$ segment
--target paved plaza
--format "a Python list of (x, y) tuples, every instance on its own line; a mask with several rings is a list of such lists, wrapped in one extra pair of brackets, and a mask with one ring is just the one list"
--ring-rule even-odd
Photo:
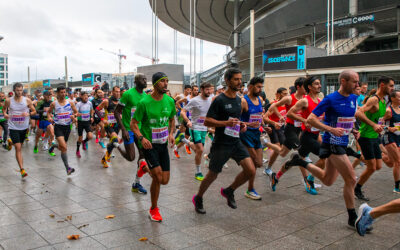
[[(162, 223), (151, 222), (147, 215), (150, 204), (150, 194), (144, 195), (132, 193), (130, 188), (136, 169), (136, 163), (130, 163), (123, 159), (115, 149), (111, 168), (104, 169), (99, 161), (103, 152), (99, 145), (89, 142), (89, 151), (81, 150), (82, 158), (78, 160), (75, 155), (76, 143), (76, 136), (73, 131), (69, 144), (69, 158), (71, 166), (76, 168), (76, 173), (67, 178), (58, 150), (54, 159), (42, 151), (33, 155), (33, 135), (23, 149), (25, 168), (29, 176), (25, 180), (21, 180), (14, 154), (14, 149), (10, 152), (0, 149), (0, 248), (7, 249), (207, 249), (391, 249), (400, 249), (400, 215), (389, 215), (381, 218), (374, 225), (373, 233), (361, 237), (353, 230), (347, 228), (347, 214), (342, 196), (343, 181), (339, 177), (337, 182), (331, 187), (322, 186), (318, 195), (312, 196), (306, 193), (301, 181), (300, 172), (295, 168), (282, 177), (275, 193), (270, 190), (266, 177), (259, 169), (257, 173), (256, 189), (262, 197), (262, 201), (254, 201), (244, 197), (245, 185), (235, 192), (238, 206), (236, 210), (229, 208), (219, 193), (219, 189), (231, 183), (239, 169), (233, 161), (228, 162), (229, 167), (225, 168), (217, 180), (205, 194), (204, 203), (207, 215), (200, 215), (195, 213), (191, 199), (198, 189), (199, 183), (194, 177), (193, 155), (189, 156), (181, 150), (181, 159), (177, 160), (171, 157), (171, 178), (168, 186), (162, 186), (159, 203), (160, 211), (164, 219)], [(382, 170), (372, 176), (365, 186), (365, 194), (371, 198), (370, 205), (374, 206), (382, 204), (399, 197), (392, 193), (393, 181), (391, 170), (384, 166)], [(149, 190), (150, 177), (146, 174), (142, 179), (143, 186)], [(67, 235), (80, 234), (79, 240), (68, 240)], [(277, 170), (282, 160), (278, 160), (273, 170)], [(114, 219), (104, 219), (108, 215), (115, 215)], [(358, 176), (362, 169), (359, 165), (357, 169)], [(138, 241), (145, 236), (148, 241)], [(360, 203), (356, 201), (357, 210)]]

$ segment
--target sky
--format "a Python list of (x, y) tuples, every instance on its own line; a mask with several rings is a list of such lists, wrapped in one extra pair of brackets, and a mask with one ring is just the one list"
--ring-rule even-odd
[[(81, 80), (81, 75), (85, 73), (99, 72), (106, 73), (118, 73), (118, 56), (99, 50), (102, 48), (116, 52), (120, 49), (128, 58), (122, 62), (122, 72), (133, 72), (136, 67), (151, 64), (151, 60), (135, 55), (139, 53), (151, 57), (151, 28), (152, 12), (148, 0), (22, 0), (0, 0), (0, 36), (5, 37), (0, 43), (0, 53), (6, 53), (9, 57), (9, 83), (28, 80), (27, 68), (30, 67), (31, 80), (42, 79), (57, 79), (64, 76), (64, 56), (68, 57), (68, 74), (74, 80)], [(159, 21), (159, 53), (160, 63), (173, 63), (173, 29)], [(223, 56), (226, 52), (225, 46), (204, 41), (204, 70), (223, 62)], [(189, 72), (189, 36), (178, 32), (178, 64), (184, 64), (185, 72)], [(197, 66), (199, 72), (199, 54), (198, 57)], [(199, 53), (199, 39), (197, 49)]]

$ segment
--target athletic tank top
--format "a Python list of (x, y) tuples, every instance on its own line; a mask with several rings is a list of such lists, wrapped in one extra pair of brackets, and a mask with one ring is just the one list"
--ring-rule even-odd
[(392, 115), (391, 119), (389, 121), (390, 125), (388, 126), (392, 127), (396, 127), (398, 130), (395, 132), (391, 134), (393, 134), (397, 136), (400, 136), (400, 114), (396, 113), (392, 107), (391, 105), (390, 107)]
[[(301, 116), (305, 119), (309, 118), (308, 117), (316, 107), (317, 107), (321, 100), (318, 98), (317, 103), (314, 102), (312, 98), (308, 95), (306, 95), (305, 98), (307, 99), (308, 105), (307, 109), (306, 109), (301, 112)], [(319, 129), (313, 127), (309, 128), (305, 128), (307, 127), (303, 124), (302, 125), (302, 130), (316, 134), (320, 133), (319, 132)], [(320, 118), (321, 120), (321, 117)]]
[(108, 100), (108, 107), (106, 108), (105, 119), (109, 124), (113, 124), (117, 123), (116, 119), (114, 115), (114, 114), (115, 109), (117, 105), (116, 103), (115, 105), (113, 101), (119, 101), (116, 98), (112, 97), (111, 96)]
[[(262, 103), (261, 99), (258, 97), (257, 96), (259, 103), (258, 105), (254, 105), (254, 104), (248, 96), (249, 95), (244, 95), (244, 97), (248, 104), (248, 111), (242, 113), (240, 119), (244, 122), (248, 122), (250, 123), (258, 121), (261, 125), (262, 121), (262, 111), (263, 113)], [(252, 130), (256, 130), (259, 128), (252, 128), (248, 127), (247, 129)]]
[(10, 99), (10, 104), (9, 111), (10, 117), (8, 122), (9, 128), (9, 129), (16, 130), (23, 130), (28, 129), (29, 125), (29, 116), (25, 116), (21, 114), (25, 113), (29, 113), (29, 109), (27, 106), (27, 101), (26, 97), (22, 97), (22, 101), (21, 102), (17, 102), (15, 101), (15, 97), (14, 97)]
[[(383, 117), (385, 115), (386, 111), (386, 102), (383, 98), (382, 101), (378, 96), (374, 95), (371, 97), (375, 97), (379, 99), (379, 107), (378, 111), (374, 113), (366, 112), (365, 113), (368, 119), (372, 121), (377, 124), (382, 125), (384, 124)], [(370, 138), (378, 138), (378, 133), (374, 131), (372, 127), (367, 124), (362, 122), (360, 128), (360, 135), (361, 137)]]
[[(186, 114), (189, 120), (191, 121), (192, 117), (191, 111), (187, 111), (187, 114)], [(187, 102), (186, 105), (191, 101), (189, 100), (194, 99), (190, 97), (190, 96), (189, 94), (186, 98)]]
[(4, 106), (0, 106), (0, 122), (2, 122), (6, 120), (4, 116), (4, 112), (3, 109), (4, 111)]
[[(291, 95), (292, 101), (290, 104), (291, 105), (285, 105), (286, 109), (286, 112), (289, 112), (290, 108), (292, 108), (298, 101), (295, 96), (295, 93), (294, 93)], [(287, 117), (286, 119), (286, 123), (288, 123), (294, 125), (296, 127), (301, 127), (302, 125), (302, 123), (297, 121), (292, 120), (291, 118)], [(300, 114), (300, 113), (301, 112), (297, 113)]]
[[(285, 104), (284, 106), (277, 107), (278, 111), (281, 115), (287, 119), (286, 113), (287, 114), (286, 108)], [(273, 114), (269, 116), (269, 119), (275, 122), (279, 122), (280, 119), (279, 118), (274, 112)], [(276, 100), (275, 99), (273, 103), (275, 103), (278, 101)]]
[(72, 110), (70, 102), (68, 100), (67, 103), (63, 106), (61, 106), (58, 101), (57, 99), (55, 102), (55, 110), (54, 112), (55, 116), (54, 123), (60, 125), (70, 125), (71, 123), (71, 118)]

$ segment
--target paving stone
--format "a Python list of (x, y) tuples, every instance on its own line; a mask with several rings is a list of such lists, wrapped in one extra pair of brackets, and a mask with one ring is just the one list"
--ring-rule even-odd
[(63, 243), (55, 244), (53, 247), (58, 250), (59, 248), (60, 250), (67, 249), (78, 249), (87, 250), (91, 249), (95, 250), (100, 249), (106, 249), (106, 247), (102, 245), (98, 242), (90, 237), (86, 237), (82, 238), (78, 239), (80, 240), (75, 240), (67, 241)]
[(80, 239), (86, 236), (87, 235), (75, 227), (67, 224), (65, 227), (58, 228), (39, 232), (40, 235), (47, 241), (51, 244), (61, 243), (62, 242), (69, 241), (67, 238), (68, 235), (80, 235)]
[(0, 241), (0, 245), (5, 249), (22, 249), (20, 250), (27, 249), (37, 248), (41, 247), (49, 245), (48, 244), (41, 236), (35, 233), (31, 234), (28, 234), (23, 236), (23, 240), (21, 240), (21, 237), (12, 238)]
[(256, 241), (239, 235), (240, 234), (232, 233), (234, 234), (230, 234), (212, 239), (207, 241), (207, 243), (213, 246), (215, 246), (221, 249), (252, 249), (256, 247), (261, 245), (261, 243)]

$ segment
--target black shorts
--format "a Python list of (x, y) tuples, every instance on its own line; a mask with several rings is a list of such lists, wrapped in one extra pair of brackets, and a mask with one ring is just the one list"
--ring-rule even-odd
[(55, 137), (64, 137), (65, 142), (67, 142), (71, 131), (71, 126), (69, 125), (63, 125), (55, 124), (54, 129)]
[(40, 116), (38, 115), (34, 115), (29, 117), (33, 120), (39, 120), (40, 118)]
[(82, 136), (83, 135), (83, 131), (84, 129), (86, 133), (92, 132), (91, 125), (90, 126), (90, 121), (79, 121), (78, 119), (78, 136)]
[(245, 158), (249, 157), (248, 151), (239, 139), (235, 144), (222, 144), (212, 143), (210, 150), (209, 156), (210, 160), (209, 165), (209, 169), (215, 173), (220, 173), (225, 163), (231, 158), (235, 160), (238, 164)]
[(380, 147), (380, 138), (372, 138), (360, 137), (358, 141), (359, 144), (361, 148), (361, 150), (365, 160), (378, 159), (382, 159), (382, 153)]
[(393, 143), (394, 143), (398, 146), (396, 147), (400, 147), (400, 136), (398, 136), (393, 133), (385, 133), (383, 136), (382, 140), (382, 144), (386, 146), (387, 145)]
[(319, 141), (318, 140), (319, 133), (317, 134), (306, 131), (301, 132), (300, 141), (300, 147), (298, 150), (299, 155), (302, 157), (306, 157), (309, 153), (313, 153), (313, 154), (318, 156), (320, 153), (320, 149), (321, 145)]
[(111, 125), (108, 125), (104, 127), (106, 132), (110, 135), (111, 135), (111, 133), (115, 132), (117, 134), (119, 133), (120, 129), (117, 123), (115, 123)]
[(345, 146), (337, 145), (322, 143), (320, 147), (320, 151), (319, 155), (320, 159), (324, 159), (328, 158), (331, 154), (338, 155), (343, 155), (347, 154), (347, 147)]
[(27, 132), (27, 129), (23, 130), (16, 130), (10, 129), (9, 131), (9, 135), (13, 143), (13, 144), (20, 143), (22, 144), (25, 140)]
[(271, 134), (269, 134), (270, 140), (272, 144), (276, 144), (278, 143), (282, 145), (284, 143), (285, 139), (284, 131), (284, 127), (281, 127), (278, 131), (274, 126), (270, 126), (272, 130)]
[(170, 171), (170, 162), (168, 148), (168, 143), (164, 143), (166, 144), (152, 144), (152, 149), (143, 149), (143, 153), (146, 161), (150, 169), (154, 169), (156, 167), (160, 166), (163, 172), (164, 171)]
[(95, 126), (101, 122), (101, 118), (95, 117), (94, 116), (92, 125)]
[(294, 125), (289, 123), (288, 122), (285, 126), (284, 130), (285, 140), (283, 143), (288, 149), (295, 149), (299, 148), (300, 144), (299, 135), (301, 131), (301, 128), (299, 127), (294, 127)]

